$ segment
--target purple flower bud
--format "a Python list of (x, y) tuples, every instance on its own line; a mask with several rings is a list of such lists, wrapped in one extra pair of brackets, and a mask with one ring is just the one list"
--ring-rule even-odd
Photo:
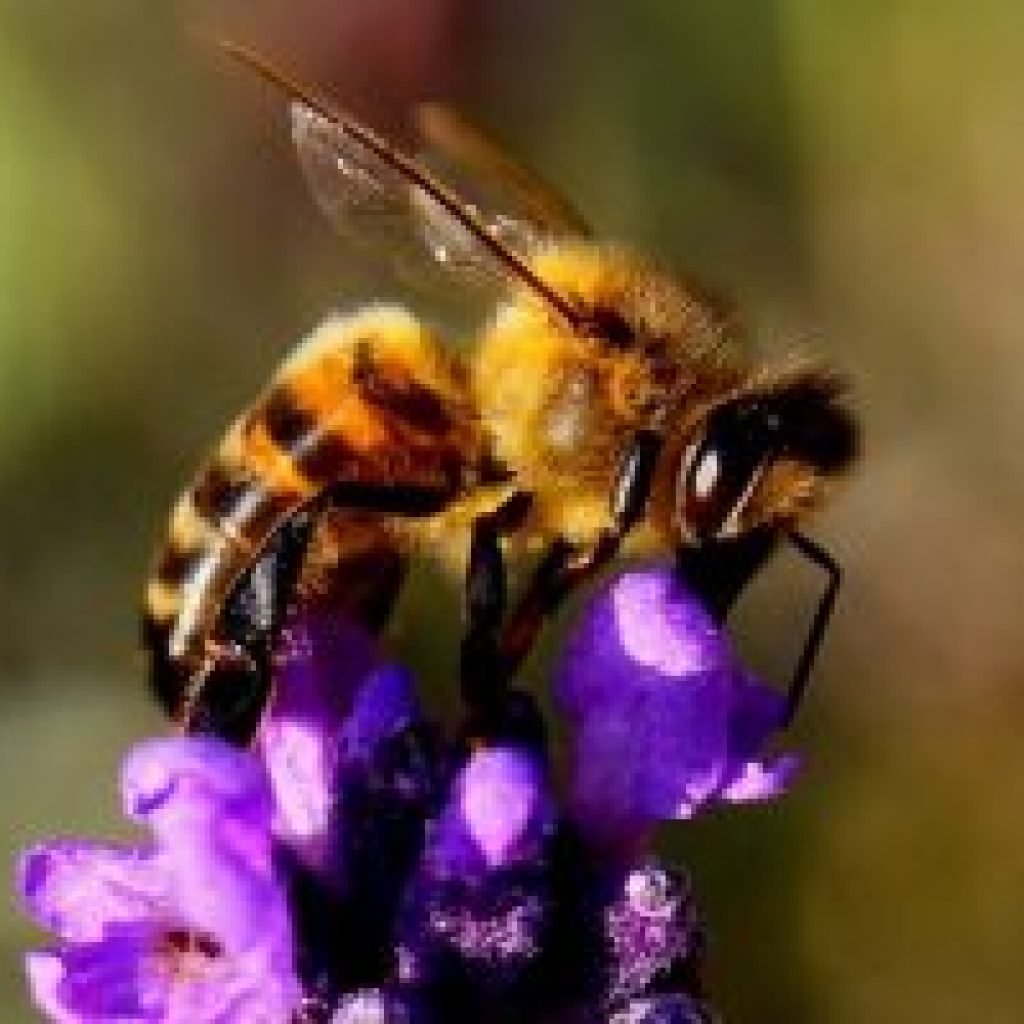
[(450, 801), (442, 813), (428, 847), (427, 855), (434, 873), (465, 877), (538, 860), (555, 824), (555, 809), (545, 767), (536, 753), (520, 748), (481, 749), (471, 756), (454, 782)]
[(735, 659), (725, 635), (669, 567), (627, 572), (592, 599), (567, 641), (556, 682), (556, 698), (571, 727), (573, 752), (570, 803), (578, 827), (603, 847), (627, 857), (642, 846), (658, 821), (687, 818), (716, 801), (740, 802), (771, 797), (783, 790), (798, 765), (792, 756), (761, 759), (761, 751), (782, 723), (782, 695), (749, 678)]
[(507, 990), (540, 952), (551, 899), (546, 873), (546, 848), (557, 824), (545, 766), (535, 751), (509, 747), (474, 751), (452, 785), (449, 801), (431, 830), (419, 870), (410, 887), (400, 924), (401, 960), (404, 979), (420, 984), (442, 978), (451, 987), (466, 987), (471, 1006), (475, 991)]
[(384, 665), (372, 639), (362, 629), (326, 609), (305, 609), (293, 615), (283, 635), (276, 658), (275, 701), (258, 734), (257, 746), (269, 774), (275, 802), (274, 831), (306, 866), (334, 884), (343, 882), (339, 843), (340, 816), (339, 779), (348, 761), (369, 759), (376, 745), (392, 736), (418, 717), (411, 679), (402, 668)]

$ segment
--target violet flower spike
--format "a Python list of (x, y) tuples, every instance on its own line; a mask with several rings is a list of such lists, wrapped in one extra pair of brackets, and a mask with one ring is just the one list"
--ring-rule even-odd
[(766, 757), (763, 749), (781, 725), (781, 697), (743, 673), (720, 630), (668, 568), (624, 573), (591, 601), (566, 643), (555, 690), (573, 747), (565, 794), (559, 791), (538, 708), (526, 692), (496, 693), (490, 734), (466, 736), (428, 721), (417, 701), (411, 674), (382, 658), (371, 638), (315, 599), (294, 609), (275, 653), (275, 698), (249, 753), (208, 737), (155, 740), (139, 745), (125, 760), (122, 783), (126, 814), (150, 830), (150, 841), (126, 848), (79, 841), (46, 842), (24, 856), (19, 884), (28, 911), (58, 942), (27, 959), (36, 1004), (52, 1020), (74, 1024), (445, 1024), (463, 1020), (549, 1024), (698, 1024), (711, 1020), (698, 982), (704, 939), (688, 879), (654, 858), (648, 839), (659, 820), (688, 817), (715, 802), (767, 799), (782, 790), (796, 766), (792, 756)]

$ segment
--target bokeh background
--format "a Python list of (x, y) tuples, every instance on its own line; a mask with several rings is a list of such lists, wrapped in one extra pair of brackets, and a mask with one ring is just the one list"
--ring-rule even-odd
[[(5, 869), (21, 845), (55, 831), (117, 833), (115, 767), (126, 744), (158, 724), (142, 688), (134, 610), (149, 552), (172, 496), (227, 419), (247, 401), (291, 343), (329, 308), (352, 304), (384, 287), (345, 253), (307, 201), (273, 96), (214, 57), (193, 30), (214, 25), (257, 44), (383, 125), (398, 125), (411, 102), (426, 95), (454, 100), (565, 188), (601, 234), (636, 244), (736, 295), (761, 338), (810, 341), (853, 375), (868, 430), (864, 463), (816, 530), (848, 567), (848, 584), (794, 742), (808, 754), (805, 780), (777, 806), (725, 813), (672, 830), (665, 840), (691, 866), (709, 918), (712, 991), (729, 1020), (741, 1022), (1012, 1022), (1024, 1012), (1024, 456), (1024, 6), (1014, 0), (953, 4), (906, 0), (631, 1), (329, 0), (154, 4), (105, 0), (76, 5), (0, 0), (0, 850)], [(751, 662), (780, 678), (791, 659), (817, 581), (783, 558), (745, 602), (736, 632)], [(0, 1019), (30, 1021), (18, 955), (33, 936), (6, 894), (0, 902)], [(428, 649), (407, 614), (395, 643), (444, 691), (450, 647)]]

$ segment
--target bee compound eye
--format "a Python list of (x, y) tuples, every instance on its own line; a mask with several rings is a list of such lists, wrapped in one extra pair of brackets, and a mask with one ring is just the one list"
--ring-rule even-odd
[(679, 468), (676, 503), (680, 529), (697, 543), (736, 536), (742, 529), (742, 515), (766, 466), (773, 454), (760, 431), (750, 429), (749, 417), (741, 410), (727, 405), (711, 417), (703, 437), (686, 449)]
[(729, 506), (723, 480), (723, 464), (722, 453), (706, 441), (691, 449), (681, 465), (677, 489), (677, 512), (683, 528), (694, 540), (701, 542), (714, 538), (729, 514)]

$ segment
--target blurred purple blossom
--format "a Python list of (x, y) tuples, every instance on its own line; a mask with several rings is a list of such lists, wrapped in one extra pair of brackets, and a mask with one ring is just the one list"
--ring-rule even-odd
[[(765, 758), (763, 748), (780, 724), (780, 698), (742, 672), (721, 633), (667, 568), (625, 573), (593, 599), (564, 648), (555, 697), (569, 727), (573, 754), (566, 795), (560, 797), (546, 744), (510, 729), (508, 736), (446, 738), (420, 711), (409, 672), (382, 659), (372, 639), (321, 607), (301, 608), (292, 615), (276, 653), (276, 699), (250, 752), (200, 737), (148, 741), (127, 755), (122, 782), (126, 814), (153, 834), (134, 848), (68, 841), (44, 843), (24, 856), (19, 886), (29, 913), (58, 939), (55, 947), (28, 955), (28, 972), (36, 1003), (53, 1020), (68, 1022), (279, 1022), (283, 1024), (444, 1024), (456, 1020), (673, 1024), (709, 1020), (697, 983), (703, 938), (687, 879), (657, 863), (648, 845), (652, 826), (667, 818), (684, 818), (717, 801), (760, 800), (780, 792), (793, 772), (793, 757)], [(509, 716), (540, 715), (525, 692), (509, 692)]]

